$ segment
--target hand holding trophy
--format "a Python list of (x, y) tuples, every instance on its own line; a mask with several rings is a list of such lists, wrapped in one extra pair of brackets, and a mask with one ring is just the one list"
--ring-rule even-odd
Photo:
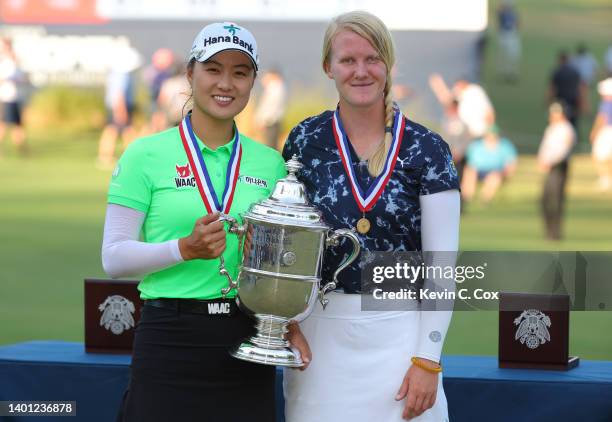
[[(221, 274), (228, 278), (229, 286), (222, 291), (224, 295), (236, 287), (238, 291), (237, 301), (241, 310), (256, 319), (257, 333), (237, 346), (230, 354), (236, 358), (256, 363), (294, 367), (303, 366), (303, 360), (291, 350), (284, 336), (290, 321), (301, 321), (310, 314), (317, 299), (325, 306), (328, 300), (323, 295), (336, 287), (338, 273), (352, 263), (361, 251), (357, 236), (351, 230), (343, 229), (332, 231), (322, 220), (321, 213), (307, 202), (304, 185), (295, 176), (302, 166), (295, 156), (286, 163), (289, 176), (278, 181), (270, 198), (252, 205), (248, 212), (243, 216), (244, 224), (240, 226), (235, 220), (224, 218), (230, 225), (230, 232), (240, 236), (240, 245), (244, 237), (244, 249), (243, 260), (237, 281), (233, 281), (222, 265)], [(323, 253), (327, 247), (338, 245), (342, 236), (347, 238), (353, 243), (353, 251), (334, 273), (333, 280), (321, 288), (321, 272)]]

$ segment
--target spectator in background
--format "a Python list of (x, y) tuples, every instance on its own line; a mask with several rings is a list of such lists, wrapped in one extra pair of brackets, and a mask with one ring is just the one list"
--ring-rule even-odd
[(555, 101), (549, 108), (549, 124), (546, 128), (538, 152), (537, 161), (539, 171), (546, 173), (541, 200), (542, 214), (545, 222), (546, 238), (552, 240), (561, 240), (561, 230), (565, 198), (565, 191), (571, 151), (576, 141), (576, 134), (574, 128), (567, 119), (563, 105)]
[(18, 61), (12, 46), (12, 42), (7, 38), (0, 39), (0, 107), (2, 110), (2, 119), (0, 122), (0, 146), (6, 134), (9, 129), (12, 141), (22, 155), (26, 155), (28, 151), (27, 147), (25, 131), (22, 122), (22, 107), (24, 86), (27, 82), (26, 76), (19, 67)]
[(601, 96), (601, 102), (590, 135), (590, 139), (593, 145), (592, 153), (595, 162), (599, 177), (599, 186), (601, 190), (610, 190), (612, 187), (612, 76), (598, 83), (598, 91)]
[(578, 118), (584, 107), (584, 102), (586, 86), (581, 80), (580, 75), (573, 66), (570, 65), (568, 55), (566, 51), (561, 51), (558, 55), (558, 64), (551, 74), (548, 95), (548, 99), (550, 103), (557, 101), (566, 105), (567, 117), (578, 134)]
[(462, 196), (464, 200), (469, 202), (474, 198), (478, 181), (483, 181), (482, 192), (481, 194), (483, 202), (488, 203), (492, 200), (500, 187), (503, 181), (512, 176), (516, 168), (517, 160), (517, 153), (515, 148), (511, 141), (506, 138), (500, 138), (497, 126), (491, 126), (483, 138), (475, 141), (467, 148), (466, 155), (467, 160), (461, 185)]
[(460, 118), (458, 112), (460, 103), (456, 100), (452, 100), (445, 108), (442, 123), (442, 135), (448, 144), (450, 148), (457, 171), (459, 180), (461, 181), (466, 161), (465, 154), (471, 140), (466, 126)]
[(186, 68), (184, 64), (175, 64), (174, 71), (172, 76), (163, 82), (160, 91), (157, 102), (159, 110), (163, 113), (164, 121), (164, 128), (177, 126), (184, 117), (184, 110), (189, 108), (185, 107), (190, 98), (190, 86), (186, 74)]
[(491, 102), (484, 89), (478, 84), (468, 82), (466, 79), (460, 79), (455, 84), (453, 88), (453, 93), (454, 97), (458, 102), (458, 112), (459, 116), (466, 126), (468, 130), (469, 136), (473, 139), (478, 139), (485, 135), (486, 130), (495, 123), (495, 112)]
[(99, 143), (97, 165), (103, 168), (112, 168), (114, 164), (115, 145), (118, 138), (122, 137), (124, 149), (135, 137), (135, 132), (132, 126), (132, 119), (135, 106), (135, 78), (133, 73), (141, 64), (140, 54), (131, 48), (124, 51), (113, 64), (107, 77), (105, 89), (105, 104), (107, 112), (107, 123), (103, 130)]
[(592, 85), (595, 79), (598, 68), (598, 64), (595, 58), (588, 50), (588, 49), (584, 43), (580, 43), (577, 47), (576, 53), (571, 60), (571, 64), (578, 72), (583, 83), (588, 86)]
[(284, 80), (279, 70), (275, 69), (270, 69), (262, 75), (261, 80), (263, 91), (255, 112), (255, 117), (256, 125), (264, 130), (264, 138), (266, 145), (277, 149), (281, 132), (282, 120), (286, 110), (287, 92)]
[(443, 138), (449, 145), (455, 166), (457, 170), (459, 180), (461, 180), (465, 163), (465, 152), (471, 140), (469, 132), (466, 125), (461, 119), (459, 115), (459, 102), (452, 94), (439, 74), (432, 74), (429, 79), (429, 83), (432, 90), (443, 108), (443, 117), (441, 123), (441, 134)]
[(504, 0), (499, 7), (497, 12), (498, 30), (498, 72), (507, 82), (514, 82), (518, 79), (521, 54), (521, 42), (519, 34), (519, 21), (518, 14), (511, 1)]
[(153, 133), (163, 130), (167, 127), (167, 121), (163, 110), (159, 110), (159, 97), (163, 83), (172, 76), (173, 72), (174, 55), (171, 50), (164, 48), (160, 48), (153, 53), (151, 65), (144, 70), (143, 79), (149, 88), (150, 106), (150, 131)]

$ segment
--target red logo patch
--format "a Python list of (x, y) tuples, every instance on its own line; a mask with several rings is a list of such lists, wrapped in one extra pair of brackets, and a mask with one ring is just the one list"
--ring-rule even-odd
[(176, 167), (176, 170), (179, 177), (183, 178), (190, 177), (191, 175), (189, 164), (188, 164), (184, 166), (179, 166), (178, 164), (174, 167)]

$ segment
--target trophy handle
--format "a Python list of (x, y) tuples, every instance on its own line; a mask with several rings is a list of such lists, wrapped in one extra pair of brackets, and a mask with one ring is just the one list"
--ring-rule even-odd
[(348, 266), (356, 259), (360, 252), (360, 247), (359, 240), (352, 230), (348, 229), (336, 229), (326, 240), (326, 248), (332, 246), (338, 246), (340, 238), (345, 237), (351, 241), (353, 245), (353, 252), (342, 262), (333, 275), (333, 280), (321, 288), (319, 292), (319, 300), (323, 307), (324, 310), (330, 300), (324, 297), (325, 294), (332, 290), (336, 289), (338, 281), (337, 277), (340, 272)]
[[(229, 232), (238, 236), (238, 252), (240, 257), (241, 249), (242, 239), (247, 229), (245, 224), (239, 224), (235, 218), (223, 213), (219, 216), (219, 221), (228, 222), (229, 226)], [(219, 274), (227, 278), (228, 282), (228, 287), (222, 288), (221, 291), (223, 299), (234, 289), (238, 289), (238, 283), (232, 279), (225, 266), (225, 262), (222, 254), (219, 258), (220, 262), (219, 269)]]

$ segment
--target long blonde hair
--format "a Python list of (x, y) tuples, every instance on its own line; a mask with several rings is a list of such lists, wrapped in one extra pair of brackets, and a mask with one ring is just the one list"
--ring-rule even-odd
[(368, 41), (374, 48), (386, 67), (386, 83), (384, 88), (385, 128), (384, 140), (377, 149), (369, 160), (368, 169), (371, 175), (378, 176), (382, 171), (392, 140), (392, 130), (394, 111), (392, 93), (392, 82), (391, 71), (395, 62), (395, 50), (391, 34), (383, 22), (373, 14), (363, 11), (352, 11), (335, 17), (329, 24), (325, 33), (322, 54), (322, 64), (324, 69), (329, 64), (332, 42), (336, 35), (343, 30), (350, 30)]

